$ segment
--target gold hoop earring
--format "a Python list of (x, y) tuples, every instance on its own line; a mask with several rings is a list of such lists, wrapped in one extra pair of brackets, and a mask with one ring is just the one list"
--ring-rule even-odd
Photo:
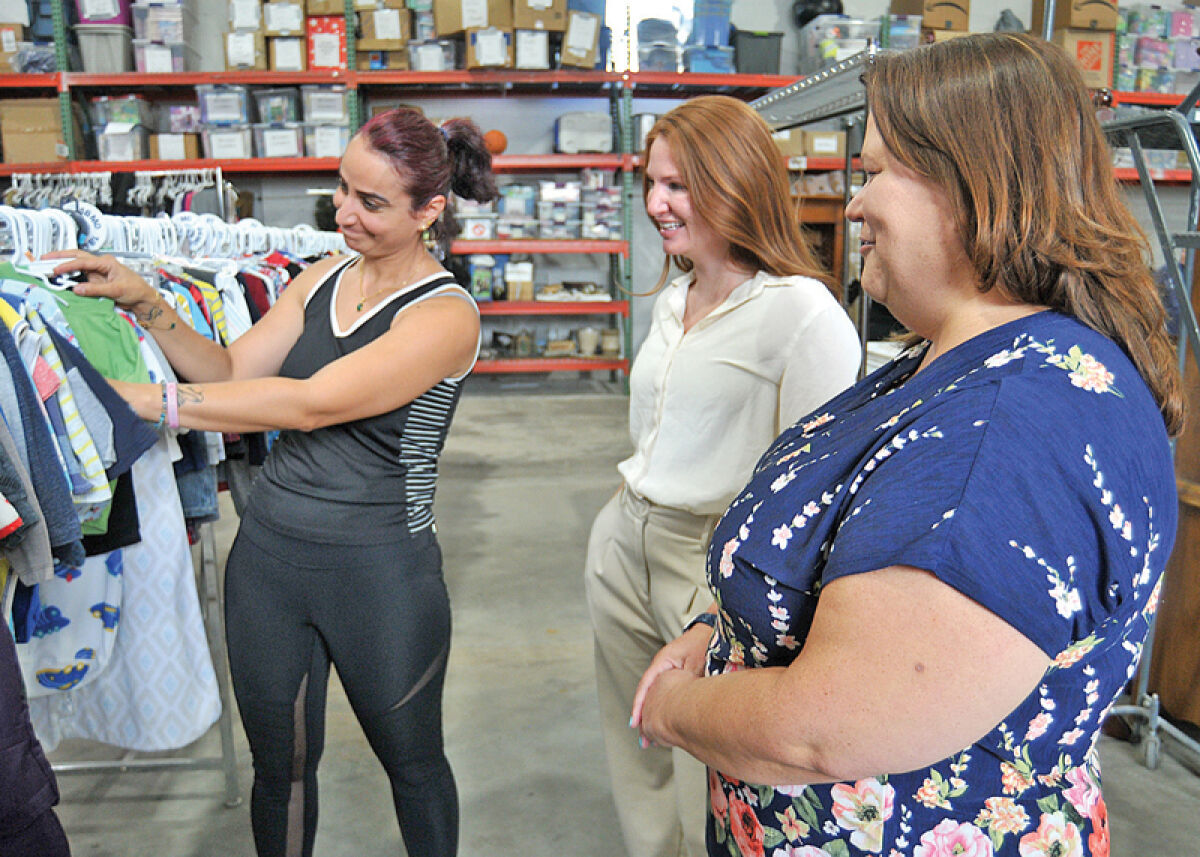
[(428, 251), (432, 253), (438, 248), (438, 242), (432, 231), (432, 223), (425, 226), (422, 233), (421, 238), (423, 244)]

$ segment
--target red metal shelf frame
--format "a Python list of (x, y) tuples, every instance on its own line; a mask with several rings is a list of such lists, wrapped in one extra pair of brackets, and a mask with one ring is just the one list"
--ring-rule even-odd
[(628, 371), (628, 360), (624, 359), (573, 357), (575, 358), (514, 358), (477, 361), (472, 374), (527, 373), (536, 373), (560, 371)]
[(549, 239), (508, 239), (506, 240), (455, 240), (451, 246), (451, 252), (456, 255), (521, 253), (532, 254), (566, 253), (581, 254), (618, 254), (628, 258), (629, 254), (629, 241), (601, 240)]
[(629, 312), (629, 302), (624, 300), (604, 301), (485, 301), (478, 304), (480, 314), (484, 316), (557, 316), (580, 315), (616, 315), (627, 316)]

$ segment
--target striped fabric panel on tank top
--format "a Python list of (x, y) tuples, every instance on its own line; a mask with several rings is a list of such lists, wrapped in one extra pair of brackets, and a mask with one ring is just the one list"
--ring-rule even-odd
[(461, 380), (443, 380), (412, 402), (401, 441), (400, 461), (406, 468), (406, 501), (409, 532), (416, 533), (434, 524), (433, 504), (437, 473), (437, 459), (448, 432), (450, 422), (458, 397)]

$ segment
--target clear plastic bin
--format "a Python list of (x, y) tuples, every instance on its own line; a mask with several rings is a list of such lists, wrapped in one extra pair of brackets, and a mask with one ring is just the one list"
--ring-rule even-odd
[(301, 118), (300, 92), (296, 87), (289, 88), (265, 89), (253, 90), (253, 96), (256, 104), (258, 120), (263, 124), (276, 125), (299, 122)]
[(537, 218), (544, 223), (565, 223), (569, 221), (576, 221), (580, 220), (581, 207), (579, 202), (556, 202), (538, 201), (537, 206)]
[(638, 52), (639, 69), (643, 71), (653, 71), (678, 72), (682, 59), (680, 46), (674, 43), (660, 42), (639, 45)]
[(128, 161), (143, 160), (147, 158), (149, 149), (147, 128), (142, 125), (116, 122), (108, 124), (96, 132), (99, 159), (103, 161)]
[(303, 106), (303, 118), (306, 123), (349, 124), (348, 92), (345, 86), (339, 85), (330, 86), (312, 85), (301, 86)]
[(544, 221), (539, 221), (539, 227), (540, 237), (544, 239), (579, 239), (581, 235), (581, 224), (579, 220), (560, 223)]
[(132, 18), (134, 37), (164, 44), (183, 44), (195, 26), (196, 20), (191, 4), (179, 3), (164, 4), (136, 3), (132, 7)]
[(96, 127), (102, 127), (111, 122), (137, 124), (151, 126), (153, 113), (152, 105), (140, 95), (131, 94), (119, 96), (99, 96), (92, 99), (93, 111)]
[(201, 133), (205, 159), (245, 159), (253, 157), (253, 139), (252, 130), (249, 126), (237, 127), (222, 127), (205, 127)]
[(304, 156), (304, 128), (298, 123), (291, 123), (283, 126), (255, 124), (253, 128), (256, 156), (262, 158), (277, 158), (282, 157), (295, 158)]
[(121, 25), (95, 24), (79, 24), (75, 26), (84, 73), (120, 73), (133, 71), (132, 46), (132, 31), (130, 27)]
[(159, 118), (158, 127), (164, 131), (171, 133), (200, 133), (202, 120), (199, 104), (171, 104), (169, 105), (160, 105), (158, 110)]
[(347, 125), (305, 123), (304, 128), (305, 156), (309, 157), (326, 158), (341, 157), (350, 139), (350, 129)]
[(140, 73), (163, 74), (180, 73), (188, 70), (190, 64), (195, 64), (193, 57), (198, 57), (197, 53), (185, 44), (162, 44), (145, 40), (133, 39), (133, 46), (136, 70)]
[(131, 22), (130, 5), (130, 0), (75, 0), (79, 23), (90, 25), (99, 24), (128, 26)]
[(244, 86), (230, 85), (198, 84), (196, 89), (202, 123), (209, 125), (244, 125), (250, 122), (250, 107), (248, 90)]
[(695, 45), (684, 48), (684, 67), (687, 72), (715, 74), (728, 74), (735, 72), (735, 51), (734, 47), (716, 46), (701, 46)]
[(502, 216), (497, 219), (496, 237), (503, 240), (534, 238), (538, 237), (538, 221), (532, 218)]
[(423, 41), (410, 41), (408, 45), (410, 69), (414, 71), (435, 71), (454, 70), (458, 65), (457, 44), (454, 40), (444, 39), (435, 39)]

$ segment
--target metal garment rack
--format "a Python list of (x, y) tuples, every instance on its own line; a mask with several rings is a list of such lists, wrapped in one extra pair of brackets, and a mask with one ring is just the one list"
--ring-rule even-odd
[[(843, 213), (850, 200), (853, 156), (860, 149), (865, 123), (866, 99), (861, 77), (862, 70), (883, 52), (872, 42), (866, 50), (780, 89), (774, 90), (751, 102), (750, 106), (758, 112), (774, 132), (822, 120), (842, 119), (847, 140), (843, 177)], [(868, 320), (872, 301), (869, 295), (860, 290), (857, 323), (862, 353), (859, 376), (864, 378), (867, 364)], [(842, 247), (841, 269), (844, 289), (852, 280), (850, 269), (851, 241), (845, 240)]]
[[(1178, 339), (1179, 366), (1182, 373), (1189, 349), (1200, 368), (1200, 327), (1192, 308), (1190, 284), (1194, 273), (1196, 249), (1200, 249), (1200, 150), (1189, 119), (1200, 118), (1200, 84), (1176, 108), (1144, 112), (1102, 123), (1110, 144), (1129, 146), (1178, 306), (1182, 331)], [(774, 131), (822, 120), (844, 117), (848, 131), (865, 126), (866, 96), (861, 81), (862, 70), (883, 52), (871, 45), (868, 50), (750, 102)], [(1158, 767), (1161, 749), (1160, 731), (1168, 734), (1182, 747), (1200, 757), (1200, 744), (1161, 716), (1159, 696), (1149, 691), (1149, 674), (1156, 626), (1152, 621), (1144, 646), (1132, 690), (1117, 701), (1110, 714), (1132, 719), (1134, 735), (1141, 741), (1143, 761), (1150, 770)], [(1190, 166), (1191, 178), (1187, 222), (1182, 230), (1171, 231), (1145, 156), (1145, 148), (1165, 148), (1185, 151)], [(857, 321), (865, 358), (870, 297), (862, 293)], [(851, 164), (856, 147), (849, 144), (853, 134), (848, 133), (845, 170), (845, 204), (849, 204)], [(843, 247), (843, 278), (849, 282), (849, 240)], [(1047, 0), (1046, 31), (1049, 35), (1055, 0)]]
[[(1176, 297), (1182, 330), (1178, 340), (1179, 367), (1182, 375), (1190, 345), (1193, 358), (1200, 368), (1200, 330), (1192, 305), (1191, 286), (1195, 269), (1196, 250), (1200, 244), (1200, 153), (1190, 120), (1197, 115), (1200, 88), (1199, 84), (1174, 109), (1152, 110), (1103, 122), (1103, 128), (1112, 146), (1129, 146), (1159, 247), (1163, 254), (1170, 287)], [(1141, 740), (1144, 764), (1151, 769), (1158, 768), (1161, 746), (1160, 730), (1200, 758), (1200, 744), (1160, 715), (1159, 695), (1149, 692), (1149, 676), (1156, 625), (1152, 623), (1143, 650), (1133, 689), (1109, 713), (1134, 719), (1133, 732)], [(1169, 227), (1145, 154), (1147, 148), (1178, 150), (1186, 154), (1191, 174), (1187, 219), (1182, 230), (1174, 231)]]

